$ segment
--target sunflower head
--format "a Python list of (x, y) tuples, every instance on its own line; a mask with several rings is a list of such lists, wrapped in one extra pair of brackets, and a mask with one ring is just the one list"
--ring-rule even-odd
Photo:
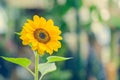
[(62, 40), (62, 37), (60, 36), (61, 32), (59, 29), (59, 27), (54, 25), (54, 24), (53, 20), (49, 19), (48, 21), (42, 17), (40, 17), (36, 15), (33, 17), (33, 20), (29, 20), (29, 18), (27, 21), (24, 25), (22, 31), (20, 33), (20, 39), (22, 40), (22, 44), (24, 45), (28, 45), (31, 44), (32, 50), (38, 51), (37, 52), (41, 55), (42, 55), (46, 52), (50, 54), (52, 54), (54, 50), (55, 51), (58, 51), (58, 48), (62, 47), (61, 46), (61, 44), (59, 40)]

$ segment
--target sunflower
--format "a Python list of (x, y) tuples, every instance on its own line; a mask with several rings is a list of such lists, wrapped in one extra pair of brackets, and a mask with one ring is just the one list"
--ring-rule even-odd
[(58, 51), (58, 48), (62, 47), (61, 46), (61, 44), (59, 40), (62, 40), (62, 37), (60, 36), (61, 32), (59, 29), (59, 27), (54, 25), (54, 24), (53, 20), (49, 19), (47, 22), (45, 18), (37, 16), (36, 14), (33, 18), (33, 20), (28, 19), (26, 23), (25, 23), (21, 32), (20, 33), (20, 39), (22, 40), (22, 44), (25, 45), (33, 45), (31, 46), (32, 50), (38, 51), (37, 52), (41, 55), (42, 55), (46, 52), (50, 54), (50, 56), (53, 52), (54, 51)]

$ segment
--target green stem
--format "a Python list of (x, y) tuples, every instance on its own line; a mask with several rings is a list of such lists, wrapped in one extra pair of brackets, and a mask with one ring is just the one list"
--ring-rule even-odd
[(38, 80), (38, 69), (39, 59), (39, 55), (35, 50), (34, 54), (35, 52), (35, 80)]
[(44, 75), (41, 75), (39, 80), (42, 80), (43, 76)]
[(25, 68), (32, 74), (35, 78), (35, 74), (28, 68)]

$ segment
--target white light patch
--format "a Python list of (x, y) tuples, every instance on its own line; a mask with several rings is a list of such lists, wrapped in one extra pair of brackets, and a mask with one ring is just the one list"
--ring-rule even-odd
[(110, 35), (110, 31), (108, 27), (98, 22), (93, 22), (91, 26), (91, 30), (95, 33), (96, 38), (99, 43), (103, 45), (108, 45), (110, 42), (110, 38), (111, 40)]
[(101, 9), (101, 15), (102, 19), (106, 21), (110, 19), (110, 14), (108, 10), (106, 9)]
[(74, 32), (76, 29), (76, 12), (74, 8), (70, 8), (67, 12), (63, 17), (64, 21), (66, 22), (71, 32)]
[(3, 33), (5, 33), (7, 29), (7, 17), (5, 12), (4, 9), (0, 8), (0, 34)]
[(81, 20), (84, 22), (85, 22), (89, 21), (90, 15), (89, 9), (86, 7), (82, 7), (79, 11), (79, 15)]
[(65, 5), (66, 4), (66, 0), (57, 0), (58, 4), (61, 5)]

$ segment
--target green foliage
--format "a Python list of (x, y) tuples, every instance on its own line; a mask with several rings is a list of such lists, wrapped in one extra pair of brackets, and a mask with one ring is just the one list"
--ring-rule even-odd
[(42, 79), (44, 80), (71, 80), (72, 74), (70, 70), (62, 70), (58, 69), (54, 72), (49, 74)]
[(107, 22), (107, 24), (113, 27), (115, 27), (120, 28), (120, 17), (118, 16), (111, 16), (111, 17)]
[(48, 73), (56, 70), (56, 66), (55, 63), (41, 63), (43, 64), (39, 64), (39, 70), (41, 73), (41, 75), (40, 80), (41, 80), (44, 75)]
[(62, 61), (67, 60), (72, 58), (68, 58), (56, 56), (51, 56), (46, 59), (48, 60), (47, 63), (45, 63), (39, 64), (39, 70), (41, 73), (40, 80), (41, 80), (44, 75), (50, 72), (55, 71), (57, 67), (56, 66), (54, 62)]
[(72, 58), (68, 58), (56, 56), (51, 56), (47, 58), (48, 62), (55, 62), (67, 60)]
[(3, 57), (3, 59), (12, 63), (17, 64), (25, 68), (29, 68), (28, 67), (31, 63), (31, 61), (29, 59), (25, 58), (10, 58), (1, 56), (2, 59)]
[[(39, 64), (38, 68), (41, 73), (40, 80), (41, 80), (44, 75), (50, 72), (55, 71), (57, 67), (56, 67), (55, 63), (52, 62), (62, 61), (67, 60), (72, 58), (68, 58), (56, 56), (51, 56), (47, 58), (48, 62), (46, 63)], [(10, 58), (1, 56), (1, 58), (2, 58), (7, 61), (12, 63), (17, 64), (25, 68), (34, 76), (36, 75), (27, 67), (31, 64), (31, 61), (29, 59), (25, 58)]]
[(96, 13), (98, 18), (101, 23), (103, 20), (101, 16), (100, 11), (98, 7), (94, 5), (91, 5), (89, 8), (90, 12), (96, 11), (94, 12)]
[(15, 34), (20, 35), (20, 33), (19, 32), (15, 32)]

